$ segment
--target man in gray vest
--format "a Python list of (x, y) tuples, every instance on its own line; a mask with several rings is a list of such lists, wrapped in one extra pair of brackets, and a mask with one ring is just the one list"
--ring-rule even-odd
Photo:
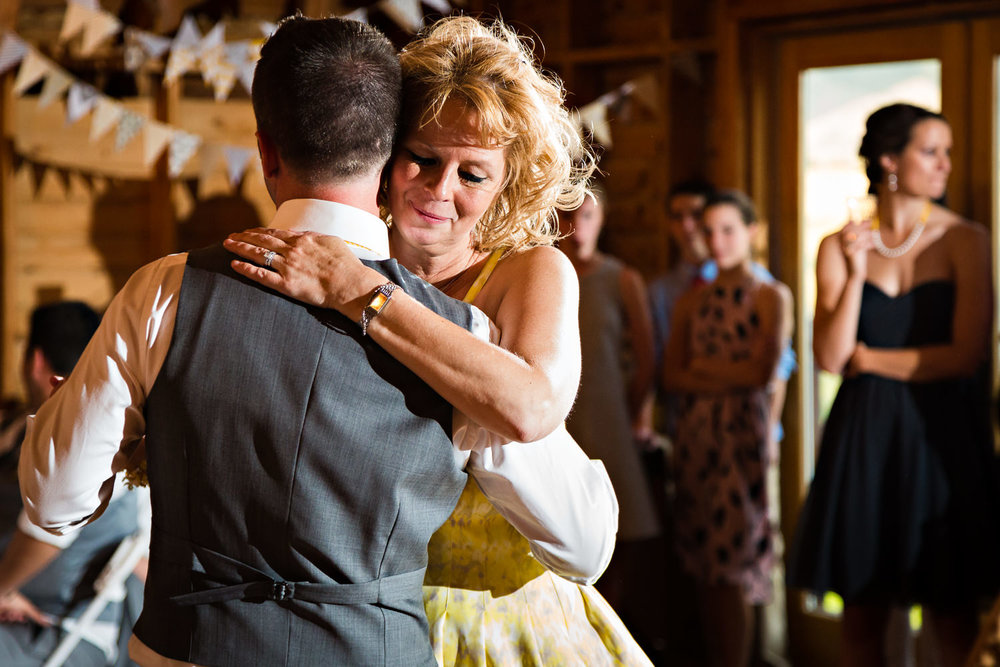
[[(145, 606), (129, 649), (139, 664), (302, 665), (433, 665), (421, 593), (428, 539), (453, 509), (466, 479), (462, 470), (503, 482), (482, 488), (515, 524), (557, 527), (558, 522), (532, 522), (529, 505), (542, 508), (573, 491), (552, 480), (568, 479), (566, 469), (594, 472), (584, 457), (578, 469), (564, 457), (541, 456), (561, 465), (549, 475), (531, 475), (545, 484), (530, 504), (523, 499), (534, 491), (505, 474), (509, 463), (534, 472), (544, 468), (525, 461), (542, 449), (530, 446), (497, 459), (458, 451), (452, 440), (452, 407), (364, 335), (364, 327), (333, 312), (304, 307), (245, 280), (229, 268), (231, 257), (220, 246), (164, 258), (139, 270), (113, 301), (98, 332), (72, 376), (31, 422), (19, 469), (26, 508), (32, 520), (50, 531), (66, 532), (104, 509), (109, 478), (141, 457), (143, 435), (153, 507), (153, 528)], [(254, 79), (253, 97), (264, 178), (278, 209), (269, 226), (339, 235), (393, 284), (452, 321), (471, 329), (476, 321), (472, 308), (447, 298), (391, 261), (371, 261), (388, 256), (388, 237), (375, 205), (381, 169), (390, 153), (399, 101), (400, 71), (393, 47), (376, 29), (350, 20), (294, 18), (285, 21), (263, 48)], [(576, 524), (572, 530), (601, 544), (602, 556), (580, 574), (587, 579), (601, 570), (615, 531), (603, 529), (617, 510), (612, 496), (586, 518), (603, 526), (594, 532)], [(373, 307), (389, 296), (376, 290)]]

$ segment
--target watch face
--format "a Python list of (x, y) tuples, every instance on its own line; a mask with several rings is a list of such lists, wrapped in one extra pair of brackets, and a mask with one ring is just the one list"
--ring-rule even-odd
[(373, 296), (368, 306), (373, 309), (377, 312), (384, 306), (388, 299), (387, 295), (380, 291), (377, 291)]

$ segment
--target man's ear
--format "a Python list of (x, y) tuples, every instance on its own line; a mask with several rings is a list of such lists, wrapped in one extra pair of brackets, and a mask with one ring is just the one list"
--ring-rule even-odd
[(280, 162), (276, 146), (266, 135), (257, 130), (256, 135), (258, 149), (261, 161), (263, 176), (266, 178), (274, 177), (279, 171)]
[(27, 366), (30, 377), (37, 387), (41, 388), (46, 395), (51, 388), (50, 379), (54, 372), (49, 362), (40, 348), (35, 347), (28, 354)]

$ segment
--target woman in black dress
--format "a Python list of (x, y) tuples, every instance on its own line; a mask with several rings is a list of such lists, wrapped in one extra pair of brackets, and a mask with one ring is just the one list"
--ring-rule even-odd
[(932, 632), (945, 665), (961, 665), (976, 633), (976, 601), (996, 590), (998, 547), (986, 376), (993, 303), (988, 233), (935, 202), (943, 196), (950, 171), (951, 128), (940, 115), (914, 106), (896, 103), (871, 114), (860, 150), (878, 206), (875, 220), (853, 221), (823, 240), (818, 251), (814, 351), (818, 367), (845, 376), (825, 428), (815, 475), (789, 555), (788, 586), (817, 592), (834, 591), (844, 598), (840, 662), (852, 665), (884, 665), (883, 639), (891, 605), (923, 604), (925, 627)]

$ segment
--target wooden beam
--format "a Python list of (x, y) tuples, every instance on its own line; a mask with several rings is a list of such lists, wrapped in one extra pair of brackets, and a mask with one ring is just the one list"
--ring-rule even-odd
[[(150, 186), (149, 211), (148, 217), (149, 225), (149, 260), (175, 252), (177, 248), (177, 224), (171, 194), (172, 182), (168, 169), (169, 148), (160, 155), (156, 163), (152, 182)], [(180, 82), (176, 80), (168, 83), (158, 76), (155, 85), (156, 95), (155, 116), (158, 121), (171, 125), (176, 118), (180, 94)]]

